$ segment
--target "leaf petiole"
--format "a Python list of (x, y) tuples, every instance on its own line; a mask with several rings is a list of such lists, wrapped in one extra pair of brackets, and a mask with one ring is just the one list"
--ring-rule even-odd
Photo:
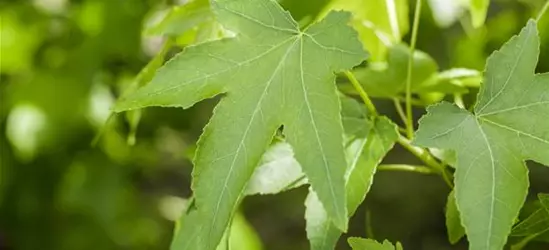
[(431, 168), (425, 166), (417, 165), (397, 164), (385, 164), (383, 165), (379, 165), (377, 169), (383, 171), (399, 171), (412, 172), (424, 174), (434, 174), (438, 173)]
[(406, 89), (406, 104), (407, 124), (406, 122), (407, 130), (407, 135), (410, 140), (413, 136), (414, 129), (413, 122), (413, 115), (411, 99), (412, 99), (412, 92), (411, 88), (412, 82), (413, 57), (416, 45), (417, 37), (419, 22), (419, 17), (421, 12), (422, 0), (416, 0), (416, 6), (414, 16), (413, 26), (411, 38), (410, 49), (410, 54), (408, 62), (407, 76)]
[(539, 22), (545, 13), (549, 8), (549, 0), (546, 1), (546, 2), (539, 13), (538, 14), (536, 18), (536, 21)]
[(440, 173), (447, 185), (451, 188), (453, 188), (453, 184), (450, 175), (447, 171), (445, 166), (434, 159), (428, 151), (422, 148), (418, 147), (412, 145), (409, 140), (402, 136), (399, 136), (397, 142), (402, 146), (413, 154), (419, 159), (425, 163), (429, 167), (430, 167)]
[(377, 110), (375, 107), (373, 103), (366, 92), (362, 86), (358, 81), (352, 72), (348, 71), (343, 72), (357, 91), (362, 99), (368, 110), (374, 117), (379, 115), (378, 114)]

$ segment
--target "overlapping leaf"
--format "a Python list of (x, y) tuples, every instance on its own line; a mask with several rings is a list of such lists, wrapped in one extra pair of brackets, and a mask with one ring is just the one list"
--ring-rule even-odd
[(549, 232), (549, 194), (539, 194), (538, 197), (541, 204), (541, 207), (535, 211), (527, 218), (515, 226), (512, 231), (512, 236), (523, 236), (540, 235)]
[(449, 195), (447, 200), (446, 211), (445, 213), (446, 217), (446, 225), (448, 237), (450, 243), (455, 244), (465, 235), (465, 231), (461, 223), (461, 217), (458, 210), (455, 199), (455, 194), (453, 190)]
[[(358, 207), (364, 200), (371, 186), (376, 169), (378, 165), (397, 140), (398, 134), (396, 127), (391, 121), (385, 118), (379, 118), (375, 122), (371, 122), (363, 120), (363, 127), (368, 128), (367, 136), (357, 138), (347, 147), (347, 161), (349, 165), (347, 169), (346, 187), (347, 195), (347, 208), (349, 212), (349, 217), (352, 216)], [(311, 249), (318, 250), (329, 250), (334, 249), (338, 240), (343, 232), (332, 225), (327, 214), (315, 193), (311, 191), (308, 196), (306, 202), (306, 212), (305, 216), (307, 223), (307, 235), (311, 245)]]
[(533, 160), (545, 165), (549, 165), (549, 126), (548, 122), (549, 112), (549, 74), (534, 74), (539, 52), (539, 40), (535, 22), (530, 20), (519, 35), (514, 37), (488, 59), (483, 83), (473, 114), (448, 103), (444, 103), (428, 108), (428, 114), (420, 122), (420, 126), (415, 143), (422, 146), (452, 149), (457, 152), (457, 162), (455, 180), (455, 191), (457, 206), (460, 211), (471, 249), (502, 249), (513, 224), (525, 199), (528, 186), (527, 170), (523, 160)]
[[(387, 57), (387, 65), (384, 67), (373, 65), (367, 68), (354, 70), (357, 77), (371, 96), (380, 97), (394, 97), (404, 92), (406, 86), (407, 72), (407, 67), (410, 55), (410, 49), (404, 45), (397, 45), (390, 48)], [(421, 84), (434, 75), (438, 71), (438, 66), (434, 60), (428, 55), (419, 51), (415, 51), (413, 58), (413, 71), (412, 84), (414, 91), (418, 90), (421, 86)]]
[(181, 249), (214, 249), (221, 238), (230, 218), (243, 195), (247, 183), (276, 130), (283, 124), (286, 137), (315, 192), (338, 228), (345, 230), (347, 226), (347, 216), (344, 175), (346, 163), (344, 153), (339, 100), (336, 92), (334, 72), (350, 68), (364, 60), (366, 56), (353, 30), (347, 26), (349, 15), (341, 12), (330, 14), (322, 21), (301, 32), (294, 20), (274, 0), (219, 0), (211, 2), (211, 7), (220, 22), (229, 29), (237, 33), (236, 37), (188, 47), (160, 70), (150, 84), (121, 100), (115, 107), (116, 112), (151, 106), (188, 107), (201, 100), (225, 93), (215, 111), (200, 140), (194, 161), (193, 186), (197, 207), (195, 220), (190, 223), (184, 223), (180, 231), (183, 236)]
[(283, 191), (287, 188), (294, 188), (307, 183), (307, 181), (298, 162), (294, 157), (293, 151), (290, 145), (285, 142), (277, 142), (272, 145), (269, 148), (262, 157), (261, 162), (255, 170), (246, 188), (245, 195), (264, 194), (275, 194)]
[(380, 0), (332, 0), (326, 7), (320, 16), (326, 15), (330, 10), (345, 10), (353, 13), (352, 26), (358, 31), (360, 39), (364, 46), (372, 55), (372, 60), (377, 61), (385, 61), (388, 48), (400, 42), (402, 37), (407, 33), (409, 28), (408, 17), (408, 0), (396, 0), (392, 1)]
[(383, 243), (380, 243), (374, 240), (355, 237), (352, 237), (348, 239), (349, 246), (350, 245), (351, 246), (353, 250), (403, 250), (402, 246), (398, 241), (396, 245), (396, 246), (387, 240), (383, 241)]

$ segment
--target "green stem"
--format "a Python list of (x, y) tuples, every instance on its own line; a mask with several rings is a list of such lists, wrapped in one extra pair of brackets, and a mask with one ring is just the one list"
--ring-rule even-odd
[(428, 151), (422, 148), (413, 146), (410, 141), (402, 136), (399, 136), (397, 142), (413, 154), (419, 159), (427, 165), (427, 166), (432, 168), (441, 174), (444, 180), (449, 187), (453, 189), (453, 184), (451, 180), (450, 176), (446, 169), (444, 165), (435, 160)]
[(385, 164), (383, 165), (379, 165), (377, 169), (383, 171), (402, 171), (419, 173), (424, 174), (434, 174), (438, 173), (431, 168), (419, 165), (415, 165), (397, 164)]
[(300, 182), (306, 179), (306, 175), (304, 175), (300, 177), (290, 183), (284, 187), (281, 191), (281, 192), (285, 192), (285, 191), (289, 190)]
[[(422, 100), (414, 98), (413, 98), (410, 100), (412, 105), (414, 106), (414, 105), (419, 107), (423, 107), (428, 106)], [(396, 96), (398, 97), (394, 97), (400, 102), (406, 102), (406, 97)]]
[(344, 73), (350, 81), (351, 83), (357, 91), (362, 99), (368, 110), (373, 116), (378, 116), (378, 112), (373, 103), (366, 92), (356, 78), (353, 73), (349, 71), (345, 71)]
[(519, 242), (511, 246), (510, 250), (521, 250), (533, 239), (540, 235), (542, 233), (537, 233), (528, 236), (524, 238)]
[(549, 0), (548, 0), (542, 8), (542, 9), (538, 14), (536, 20), (538, 22), (540, 21), (544, 14), (549, 8)]
[(365, 222), (366, 228), (366, 234), (367, 238), (375, 239), (373, 238), (375, 238), (372, 225), (371, 212), (370, 210), (366, 209), (366, 224)]
[(405, 114), (401, 104), (400, 105), (400, 101), (396, 98), (393, 98), (393, 102), (396, 110), (402, 121), (403, 121), (405, 125), (407, 122), (406, 114)]
[(117, 115), (113, 112), (111, 110), (108, 117), (106, 120), (101, 126), (99, 130), (94, 137), (90, 145), (93, 149), (96, 146), (102, 136), (106, 131), (112, 121), (113, 119), (114, 121), (114, 116)]
[(413, 122), (413, 116), (412, 105), (411, 101), (412, 97), (411, 89), (412, 81), (413, 57), (416, 45), (417, 37), (419, 22), (419, 17), (421, 12), (422, 0), (416, 0), (416, 6), (414, 15), (414, 19), (410, 47), (410, 54), (408, 62), (407, 76), (406, 89), (406, 102), (407, 124), (407, 135), (410, 140), (413, 136), (414, 127)]

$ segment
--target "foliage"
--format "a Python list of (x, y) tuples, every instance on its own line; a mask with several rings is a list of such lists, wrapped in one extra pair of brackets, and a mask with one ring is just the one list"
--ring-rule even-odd
[(187, 1), (59, 0), (11, 1), (0, 3), (0, 96), (0, 126), (5, 132), (0, 138), (0, 248), (5, 249), (308, 249), (410, 249), (546, 249), (549, 238), (548, 166), (549, 136), (549, 73), (548, 48), (549, 1), (487, 1), (327, 0), (306, 2), (295, 0), (193, 0)]

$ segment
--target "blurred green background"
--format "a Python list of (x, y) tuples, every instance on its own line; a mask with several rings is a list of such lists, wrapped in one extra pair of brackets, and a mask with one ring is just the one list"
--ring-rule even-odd
[[(185, 1), (125, 0), (1, 0), (0, 5), (0, 172), (0, 249), (67, 249), (168, 249), (174, 224), (191, 193), (190, 186), (191, 161), (194, 145), (218, 100), (205, 101), (187, 110), (151, 108), (143, 110), (133, 145), (131, 118), (121, 114), (109, 119), (109, 108), (119, 95), (134, 84), (138, 73), (162, 49), (163, 37), (143, 30), (168, 9)], [(397, 172), (381, 172), (376, 175), (373, 187), (366, 200), (351, 221), (349, 235), (401, 241), (406, 249), (466, 249), (465, 239), (453, 247), (447, 241), (443, 208), (449, 191), (440, 177)], [(453, 0), (443, 1), (426, 1), (419, 30), (418, 48), (435, 58), (441, 69), (460, 67), (482, 70), (487, 56), (520, 30), (528, 18), (535, 16), (545, 0), (492, 0), (485, 26), (474, 30), (467, 22), (467, 14), (459, 15), (454, 22), (441, 20), (449, 15), (434, 7), (436, 2), (443, 7)], [(240, 230), (239, 241), (247, 241), (257, 249), (307, 249), (303, 203), (308, 190), (305, 186), (279, 195), (253, 196), (245, 199), (238, 222)], [(330, 0), (282, 0), (282, 5), (290, 11), (296, 20), (309, 21), (321, 11)], [(549, 169), (530, 163), (531, 199), (539, 192), (549, 193)], [(549, 17), (539, 28), (542, 36), (542, 51), (538, 72), (549, 72)], [(397, 146), (386, 159), (387, 163), (419, 163), (416, 159)], [(377, 100), (380, 110), (385, 114), (398, 120), (390, 101)], [(549, 243), (538, 242), (530, 245), (530, 249), (549, 249)], [(178, 52), (181, 46), (175, 46), (166, 52), (168, 57)], [(94, 147), (89, 145), (101, 130), (103, 134)], [(472, 93), (466, 97), (470, 104), (474, 97)], [(367, 227), (371, 228), (373, 235), (366, 235)], [(348, 249), (341, 239), (340, 249)], [(423, 113), (419, 108), (415, 115), (419, 116)]]

